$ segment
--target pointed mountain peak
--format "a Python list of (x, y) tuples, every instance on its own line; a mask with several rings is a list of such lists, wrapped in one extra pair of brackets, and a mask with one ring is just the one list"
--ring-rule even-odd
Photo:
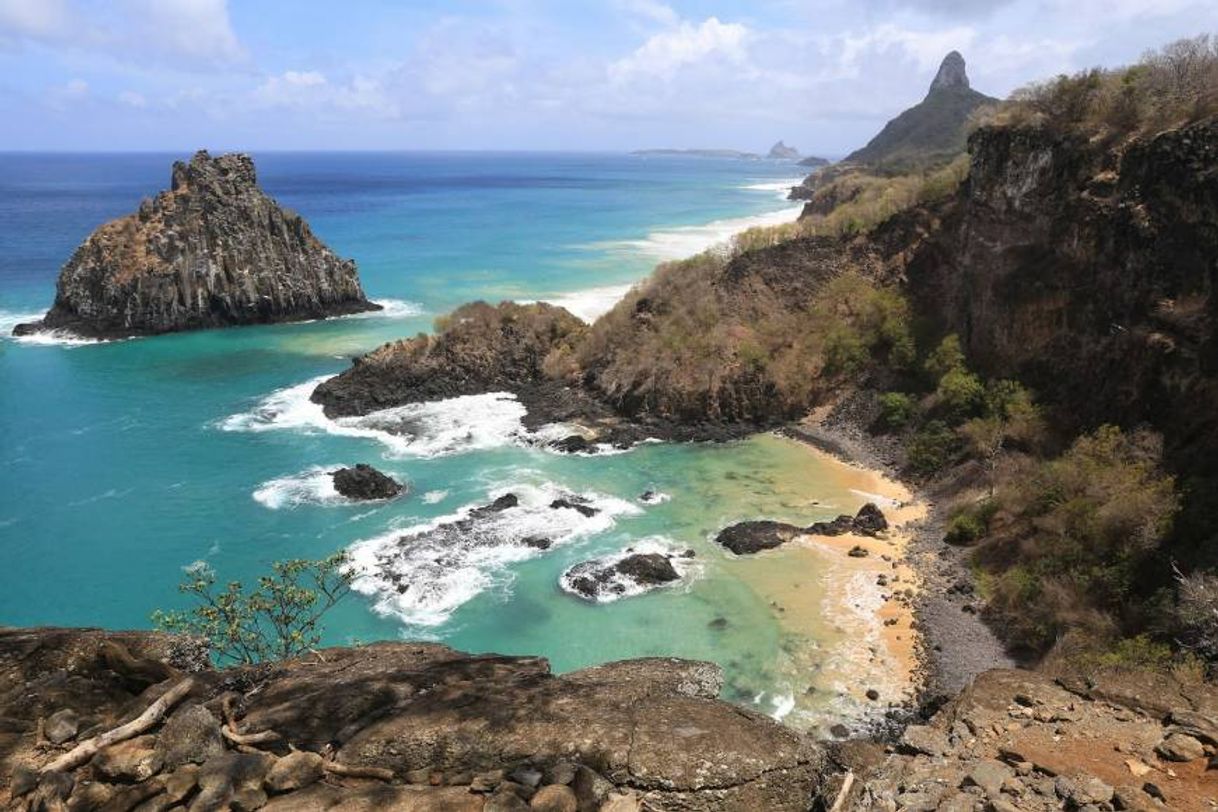
[(965, 60), (958, 51), (954, 50), (947, 54), (942, 63), (936, 76), (932, 82), (929, 91), (934, 92), (934, 90), (958, 87), (969, 88), (970, 84), (967, 76)]

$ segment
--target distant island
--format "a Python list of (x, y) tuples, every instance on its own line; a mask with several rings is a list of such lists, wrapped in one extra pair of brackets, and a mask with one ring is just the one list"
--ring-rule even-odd
[[(798, 149), (788, 146), (781, 139), (771, 147), (767, 154), (732, 149), (710, 148), (655, 148), (635, 150), (629, 154), (639, 156), (678, 156), (746, 160), (796, 160), (802, 157)], [(823, 166), (830, 162), (824, 158), (807, 157), (800, 164), (806, 166)]]
[(794, 147), (785, 145), (784, 140), (780, 140), (772, 146), (767, 155), (768, 159), (789, 160), (798, 160), (801, 156), (799, 150)]
[(761, 159), (761, 155), (751, 152), (728, 149), (690, 149), (661, 148), (657, 149), (649, 149), (635, 150), (630, 154), (641, 156), (685, 156), (715, 158), (746, 159), (752, 160)]

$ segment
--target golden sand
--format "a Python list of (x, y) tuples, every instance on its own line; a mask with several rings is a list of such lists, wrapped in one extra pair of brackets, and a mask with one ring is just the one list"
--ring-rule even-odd
[[(856, 508), (869, 500), (878, 503), (891, 526), (879, 539), (851, 534), (838, 537), (802, 535), (781, 548), (733, 562), (733, 571), (772, 607), (783, 629), (791, 635), (780, 669), (790, 677), (794, 706), (785, 720), (798, 727), (823, 728), (838, 720), (848, 721), (880, 712), (890, 704), (912, 699), (917, 688), (919, 657), (911, 600), (917, 589), (916, 573), (904, 562), (904, 551), (911, 537), (911, 525), (925, 517), (926, 507), (905, 486), (880, 472), (847, 463), (802, 442), (803, 453), (811, 456), (820, 475), (856, 495)], [(848, 551), (857, 546), (869, 551), (866, 557), (851, 557)], [(879, 692), (876, 701), (866, 697), (869, 690)]]

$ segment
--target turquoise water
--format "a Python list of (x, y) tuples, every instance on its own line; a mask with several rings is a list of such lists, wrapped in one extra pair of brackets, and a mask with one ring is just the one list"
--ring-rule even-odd
[[(626, 656), (672, 654), (717, 660), (729, 668), (733, 695), (765, 705), (782, 689), (778, 663), (792, 643), (763, 601), (706, 539), (727, 522), (763, 515), (804, 521), (831, 515), (861, 502), (786, 441), (765, 437), (726, 446), (649, 445), (608, 457), (570, 457), (543, 451), (522, 438), (513, 401), (488, 397), (419, 411), (415, 438), (387, 438), (364, 425), (334, 426), (307, 406), (308, 381), (343, 370), (350, 355), (429, 327), (434, 317), (469, 299), (557, 299), (579, 310), (603, 306), (612, 289), (639, 279), (660, 259), (688, 254), (760, 216), (785, 209), (776, 186), (799, 175), (794, 166), (768, 162), (566, 154), (276, 154), (254, 155), (263, 187), (309, 220), (315, 232), (341, 255), (356, 258), (368, 296), (390, 304), (386, 315), (293, 325), (211, 331), (101, 344), (36, 344), (0, 340), (0, 623), (147, 627), (151, 610), (184, 605), (175, 588), (185, 565), (204, 560), (224, 579), (252, 579), (277, 558), (320, 556), (355, 545), (369, 556), (403, 533), (427, 541), (419, 528), (511, 490), (526, 503), (468, 547), (450, 545), (439, 577), (421, 554), (402, 563), (413, 586), (405, 598), (370, 584), (329, 619), (327, 643), (424, 636), (468, 650), (544, 654), (561, 670)], [(59, 266), (95, 225), (130, 210), (167, 183), (172, 155), (1, 156), (0, 161), (0, 320), (5, 328), (49, 306)], [(596, 606), (561, 591), (558, 577), (572, 563), (639, 544), (697, 551), (681, 585)], [(344, 504), (325, 489), (325, 468), (367, 461), (411, 483), (411, 496), (372, 506)], [(602, 511), (592, 519), (547, 507), (554, 494), (583, 493)], [(552, 550), (523, 557), (510, 540), (540, 527), (558, 540)], [(664, 493), (669, 501), (646, 505), (637, 498), (647, 489)]]

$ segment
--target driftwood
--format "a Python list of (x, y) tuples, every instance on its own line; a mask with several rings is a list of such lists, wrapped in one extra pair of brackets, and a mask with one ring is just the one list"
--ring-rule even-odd
[(242, 734), (235, 731), (228, 725), (221, 726), (221, 732), (224, 738), (236, 745), (254, 746), (255, 745), (274, 742), (280, 740), (281, 736), (273, 730), (266, 730), (256, 733)]
[(169, 710), (187, 695), (194, 686), (194, 680), (187, 677), (169, 689), (136, 718), (118, 727), (98, 735), (83, 742), (43, 767), (41, 773), (71, 770), (85, 763), (104, 747), (132, 738), (151, 728), (161, 720)]
[(845, 807), (845, 803), (848, 798), (854, 782), (854, 775), (852, 771), (848, 771), (844, 774), (842, 785), (832, 806), (829, 812), (841, 812)]
[(376, 767), (348, 765), (332, 761), (326, 761), (323, 766), (326, 772), (342, 777), (365, 778), (370, 778), (388, 782), (393, 781), (394, 775), (390, 769)]

